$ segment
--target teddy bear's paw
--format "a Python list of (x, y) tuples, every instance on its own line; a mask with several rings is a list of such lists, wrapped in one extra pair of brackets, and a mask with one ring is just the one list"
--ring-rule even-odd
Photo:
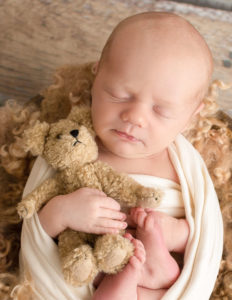
[(137, 194), (139, 197), (137, 204), (139, 206), (145, 208), (156, 208), (160, 202), (162, 198), (163, 193), (161, 190), (152, 188), (143, 187), (137, 191)]
[(97, 260), (98, 269), (104, 272), (109, 274), (113, 274), (118, 272), (122, 270), (124, 266), (128, 263), (129, 259), (133, 254), (133, 249), (134, 249), (132, 244), (129, 240), (125, 238), (120, 235), (107, 234), (99, 238), (96, 243), (94, 250), (94, 254)]
[(18, 213), (21, 218), (29, 218), (34, 214), (35, 210), (35, 202), (31, 201), (26, 201), (28, 202), (21, 202), (17, 205), (17, 209)]
[(76, 248), (69, 253), (63, 260), (63, 271), (64, 277), (67, 282), (73, 286), (80, 286), (85, 285), (92, 282), (97, 274), (97, 270), (96, 263), (95, 259), (92, 253), (92, 248), (88, 245), (83, 245)]

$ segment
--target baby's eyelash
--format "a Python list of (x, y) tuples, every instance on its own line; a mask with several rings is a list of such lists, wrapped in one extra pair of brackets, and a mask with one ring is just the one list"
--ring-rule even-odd
[(110, 95), (110, 97), (113, 101), (118, 102), (125, 102), (129, 100), (129, 99), (121, 97), (123, 98), (121, 98)]
[(112, 96), (110, 96), (111, 100), (111, 101), (116, 102), (122, 101), (120, 99)]
[(153, 110), (157, 113), (162, 117), (166, 119), (170, 119), (170, 117), (163, 112), (161, 111), (163, 110), (159, 110), (161, 109), (157, 106), (154, 106)]
[(112, 95), (110, 95), (111, 98), (116, 99), (121, 99), (118, 97), (116, 97)]
[(126, 93), (121, 93), (121, 95), (117, 95), (117, 92), (115, 96), (114, 92), (108, 91), (110, 90), (105, 90), (106, 94), (112, 98), (115, 99), (122, 100), (126, 100), (132, 97), (129, 96), (131, 95), (124, 94)]

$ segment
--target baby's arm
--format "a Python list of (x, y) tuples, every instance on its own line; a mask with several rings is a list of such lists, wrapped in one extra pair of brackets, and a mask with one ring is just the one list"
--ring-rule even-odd
[(41, 210), (38, 214), (42, 226), (49, 236), (54, 238), (61, 232), (68, 228), (79, 231), (98, 234), (111, 233), (118, 233), (120, 229), (126, 228), (127, 224), (123, 221), (126, 219), (126, 215), (120, 211), (120, 205), (113, 199), (106, 196), (103, 192), (96, 189), (86, 188), (82, 188), (70, 194), (57, 196), (51, 199)]

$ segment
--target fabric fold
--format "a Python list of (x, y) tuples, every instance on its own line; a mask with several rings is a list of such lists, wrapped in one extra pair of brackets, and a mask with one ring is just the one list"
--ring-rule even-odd
[(179, 177), (185, 209), (186, 218), (190, 227), (190, 234), (187, 245), (184, 258), (184, 267), (179, 278), (176, 282), (167, 292), (162, 299), (164, 300), (173, 299), (193, 300), (196, 299), (202, 300), (209, 299), (213, 289), (219, 269), (223, 247), (223, 225), (222, 218), (217, 196), (211, 179), (205, 164), (199, 153), (193, 147), (182, 135), (178, 135), (174, 144), (169, 149), (169, 154)]

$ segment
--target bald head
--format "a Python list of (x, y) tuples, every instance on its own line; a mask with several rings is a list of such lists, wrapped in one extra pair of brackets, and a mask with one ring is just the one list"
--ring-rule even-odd
[[(171, 56), (180, 61), (180, 63), (185, 64), (188, 59), (191, 59), (193, 67), (198, 66), (202, 76), (205, 85), (209, 85), (213, 70), (213, 62), (212, 55), (208, 46), (203, 38), (197, 30), (187, 21), (183, 18), (172, 13), (158, 12), (148, 12), (135, 15), (127, 18), (118, 24), (108, 39), (103, 49), (99, 64), (99, 68), (105, 63), (112, 61), (116, 54), (125, 59), (130, 55), (137, 55), (138, 59), (142, 58), (139, 54), (143, 53), (145, 56), (149, 56), (152, 64), (152, 60), (160, 56), (160, 59), (166, 59)], [(120, 60), (116, 63), (120, 63)], [(123, 58), (121, 62), (123, 64)]]
[[(207, 90), (212, 71), (212, 57), (209, 49), (203, 38), (193, 26), (182, 18), (172, 14), (152, 12), (140, 14), (127, 18), (118, 25), (109, 38), (103, 51), (91, 92), (92, 96), (92, 119), (96, 133), (107, 151), (124, 158), (140, 158), (149, 157), (162, 152), (176, 137), (180, 133), (187, 127), (191, 120), (204, 106), (203, 100), (204, 94)], [(114, 133), (118, 132), (134, 133), (141, 143), (121, 143)]]

